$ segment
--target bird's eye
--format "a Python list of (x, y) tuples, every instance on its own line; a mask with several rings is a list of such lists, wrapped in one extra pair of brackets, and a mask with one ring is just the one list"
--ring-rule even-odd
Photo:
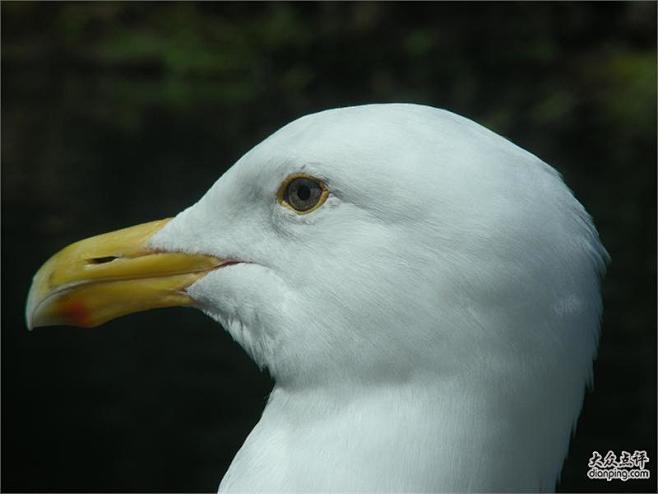
[(317, 179), (306, 175), (294, 175), (287, 178), (282, 184), (279, 193), (279, 200), (281, 204), (292, 209), (297, 213), (306, 214), (320, 207), (325, 201), (329, 192), (324, 183)]

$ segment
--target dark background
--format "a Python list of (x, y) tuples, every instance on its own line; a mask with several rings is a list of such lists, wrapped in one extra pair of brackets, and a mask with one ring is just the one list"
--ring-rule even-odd
[[(594, 391), (588, 394), (559, 487), (561, 491), (656, 490), (656, 3), (400, 4), (389, 3), (255, 4), (24, 3), (2, 2), (2, 490), (7, 491), (213, 491), (262, 409), (272, 384), (219, 327), (196, 310), (170, 309), (132, 315), (95, 330), (50, 327), (28, 334), (23, 321), (24, 302), (32, 275), (47, 257), (72, 241), (112, 229), (173, 215), (196, 200), (236, 159), (271, 132), (300, 115), (328, 108), (373, 102), (418, 102), (449, 109), (486, 125), (554, 165), (593, 216), (613, 260), (605, 284), (605, 314)], [(586, 478), (587, 460), (593, 451), (646, 449), (650, 457), (651, 481), (591, 481)]]

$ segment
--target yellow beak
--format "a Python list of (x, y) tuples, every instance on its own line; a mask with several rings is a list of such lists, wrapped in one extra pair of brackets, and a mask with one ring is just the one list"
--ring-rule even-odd
[(194, 301), (186, 294), (185, 289), (210, 271), (228, 262), (212, 256), (153, 251), (147, 248), (148, 240), (170, 220), (166, 219), (135, 226), (89, 238), (70, 245), (51, 257), (35, 274), (28, 296), (26, 310), (26, 319), (28, 328), (53, 325), (68, 325), (84, 327), (94, 327), (116, 318), (130, 313), (156, 308), (193, 305)]

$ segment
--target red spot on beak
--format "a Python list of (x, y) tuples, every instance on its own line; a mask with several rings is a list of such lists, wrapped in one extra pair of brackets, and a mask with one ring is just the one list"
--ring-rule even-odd
[(88, 318), (88, 313), (83, 303), (79, 301), (68, 301), (63, 306), (61, 310), (66, 319), (77, 325), (84, 326)]

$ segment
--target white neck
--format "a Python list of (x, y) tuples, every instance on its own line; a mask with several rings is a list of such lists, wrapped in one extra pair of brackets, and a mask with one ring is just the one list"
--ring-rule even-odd
[(478, 383), (476, 388), (459, 375), (451, 380), (426, 376), (409, 381), (372, 386), (295, 391), (276, 386), (261, 419), (236, 456), (220, 487), (220, 492), (411, 492), (464, 491), (532, 491), (553, 489), (566, 447), (565, 440), (550, 439), (563, 425), (546, 417), (540, 403), (532, 403), (532, 392), (523, 399), (509, 399), (509, 392), (524, 393), (523, 385), (493, 390), (482, 376), (470, 381)]

